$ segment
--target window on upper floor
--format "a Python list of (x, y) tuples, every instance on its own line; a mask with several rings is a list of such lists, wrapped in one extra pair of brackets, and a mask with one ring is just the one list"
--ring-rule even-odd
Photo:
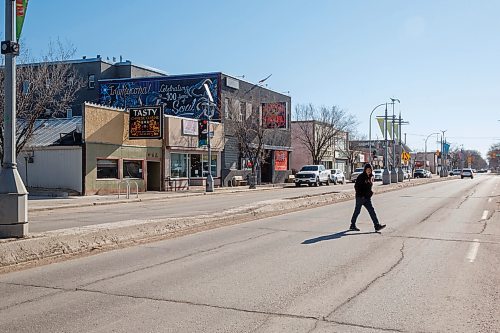
[(88, 88), (90, 89), (94, 89), (95, 87), (95, 75), (93, 74), (89, 74), (88, 77)]

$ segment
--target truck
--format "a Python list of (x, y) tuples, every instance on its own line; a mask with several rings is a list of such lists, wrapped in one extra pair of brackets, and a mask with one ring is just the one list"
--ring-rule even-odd
[(306, 165), (301, 168), (299, 172), (296, 173), (295, 178), (295, 184), (297, 187), (303, 184), (307, 184), (309, 186), (319, 186), (323, 184), (328, 185), (330, 184), (330, 175), (329, 177), (330, 172), (326, 169), (324, 165)]

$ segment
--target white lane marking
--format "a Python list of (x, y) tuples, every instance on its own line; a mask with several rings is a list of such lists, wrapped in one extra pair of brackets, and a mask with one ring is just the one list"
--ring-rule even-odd
[(492, 199), (493, 198), (489, 198), (488, 201), (488, 203), (491, 203)]
[(482, 218), (481, 216), (481, 220), (485, 220), (487, 218), (488, 214), (488, 210), (484, 210), (483, 213)]
[(480, 244), (478, 240), (479, 239), (474, 239), (474, 242), (470, 245), (469, 250), (466, 257), (471, 263), (474, 262), (475, 259), (477, 255), (478, 249)]

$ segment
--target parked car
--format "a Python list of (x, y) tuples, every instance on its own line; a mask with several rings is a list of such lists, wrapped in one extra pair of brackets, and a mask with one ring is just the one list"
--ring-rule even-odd
[(459, 169), (454, 169), (450, 171), (449, 174), (451, 176), (457, 176), (461, 174), (461, 170)]
[(473, 179), (473, 173), (472, 169), (468, 168), (464, 168), (461, 173), (461, 179), (463, 179), (465, 177), (471, 177), (469, 178)]
[(362, 173), (363, 173), (364, 169), (365, 168), (356, 168), (352, 173), (351, 175), (351, 179), (349, 179), (353, 182), (355, 182), (358, 176)]
[(410, 172), (408, 170), (404, 169), (403, 170), (403, 179), (410, 179)]
[(330, 181), (330, 172), (325, 169), (324, 165), (306, 165), (301, 168), (301, 170), (295, 174), (295, 186), (301, 186), (302, 184), (306, 184), (309, 186), (318, 186), (324, 183), (324, 184), (329, 185)]
[(426, 178), (432, 178), (432, 174), (429, 170), (425, 170), (426, 176)]
[(374, 175), (374, 180), (377, 181), (382, 181), (383, 179), (383, 169), (375, 169), (373, 173)]
[(339, 183), (344, 184), (345, 184), (345, 176), (343, 171), (339, 169), (330, 169), (330, 181), (335, 185)]
[(422, 169), (415, 169), (414, 174), (414, 178), (427, 178), (427, 174), (426, 170)]

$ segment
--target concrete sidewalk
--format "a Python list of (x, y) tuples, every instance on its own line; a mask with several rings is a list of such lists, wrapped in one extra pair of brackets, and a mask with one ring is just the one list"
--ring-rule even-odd
[(73, 208), (89, 206), (106, 205), (138, 202), (158, 200), (206, 195), (212, 195), (252, 191), (282, 189), (283, 187), (292, 185), (294, 184), (275, 184), (273, 185), (260, 185), (255, 189), (250, 190), (248, 186), (232, 187), (217, 188), (211, 193), (207, 193), (204, 187), (191, 187), (190, 190), (162, 192), (142, 192), (137, 195), (131, 194), (128, 200), (123, 193), (118, 198), (118, 194), (108, 195), (74, 196), (68, 196), (63, 198), (59, 197), (43, 196), (37, 195), (33, 196), (29, 196), (28, 205), (29, 212), (52, 210), (69, 208)]

